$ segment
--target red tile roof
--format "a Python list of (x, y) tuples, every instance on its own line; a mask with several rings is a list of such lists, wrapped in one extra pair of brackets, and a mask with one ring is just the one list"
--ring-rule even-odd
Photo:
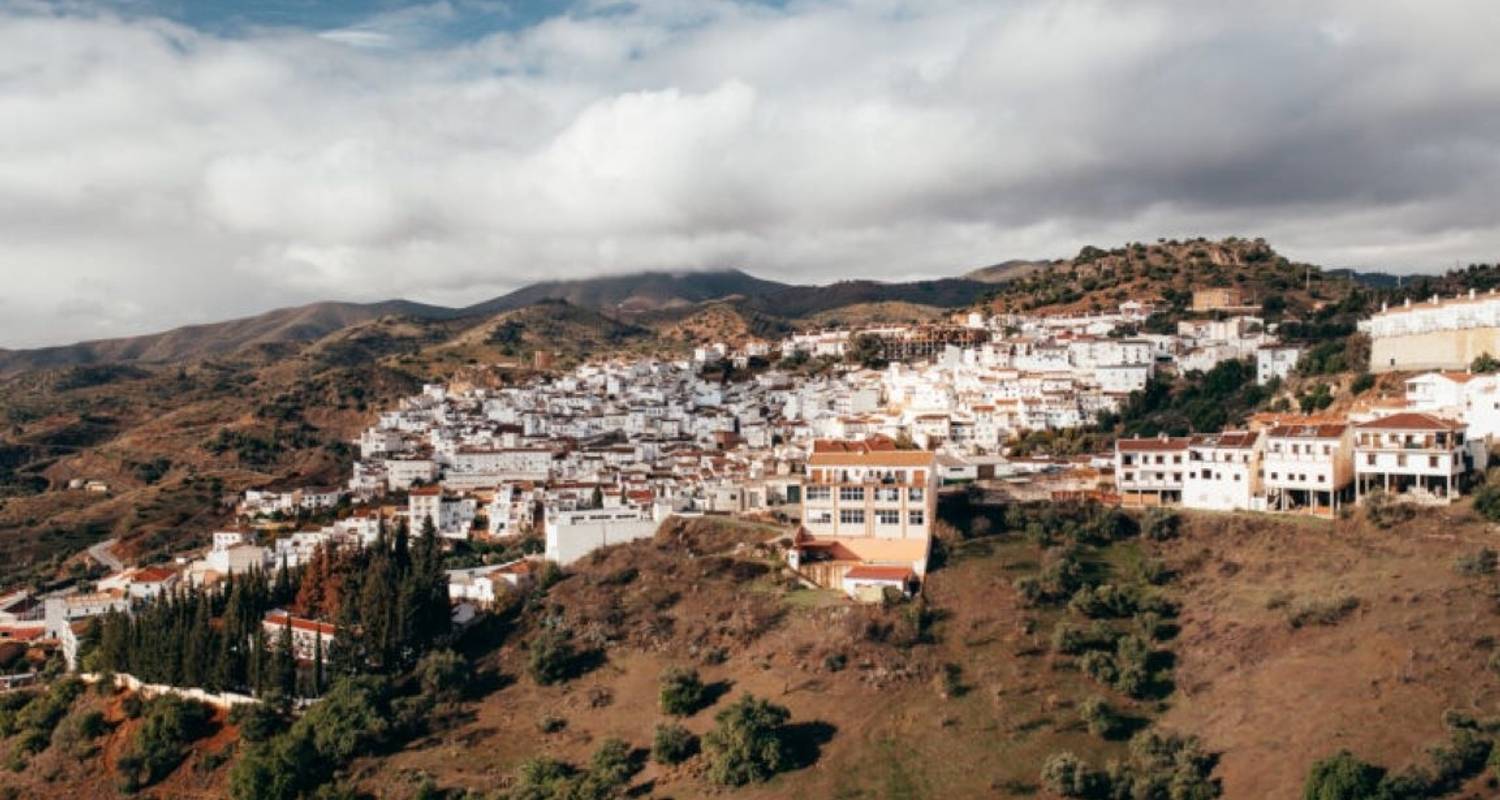
[(132, 583), (160, 583), (178, 575), (178, 570), (165, 566), (139, 568), (132, 577)]
[[(331, 636), (336, 633), (336, 625), (305, 618), (293, 616), (290, 621), (293, 629), (318, 633), (322, 635)], [(271, 611), (266, 614), (264, 621), (274, 626), (286, 626), (288, 615), (284, 612), (278, 611)]]
[(1268, 433), (1268, 437), (1287, 438), (1303, 438), (1326, 439), (1340, 438), (1348, 427), (1348, 424), (1316, 424), (1314, 425), (1283, 425), (1272, 428)]
[(1356, 426), (1359, 430), (1408, 430), (1437, 431), (1454, 430), (1465, 427), (1462, 423), (1420, 412), (1403, 412), (1361, 423)]
[(1190, 437), (1154, 437), (1152, 438), (1140, 438), (1118, 439), (1117, 444), (1118, 449), (1123, 452), (1147, 452), (1185, 450), (1191, 441)]
[(1252, 448), (1260, 435), (1256, 432), (1248, 431), (1224, 431), (1216, 434), (1205, 434), (1193, 436), (1191, 441), (1192, 445), (1197, 446), (1228, 448)]

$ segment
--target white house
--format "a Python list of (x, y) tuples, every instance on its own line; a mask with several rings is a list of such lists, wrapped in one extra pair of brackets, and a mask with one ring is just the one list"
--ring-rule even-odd
[(1268, 344), (1258, 348), (1256, 352), (1256, 373), (1258, 385), (1265, 385), (1276, 379), (1285, 380), (1293, 371), (1302, 353), (1302, 348), (1284, 344)]
[(1353, 451), (1352, 428), (1344, 423), (1279, 425), (1264, 432), (1265, 442), (1262, 452), (1262, 469), (1268, 509), (1282, 511), (1300, 511), (1322, 516), (1333, 516), (1341, 504), (1350, 500), (1353, 480)]
[[(1354, 462), (1356, 497), (1360, 501), (1372, 491), (1379, 490), (1424, 501), (1447, 504), (1457, 495), (1473, 471), (1477, 460), (1488, 455), (1483, 441), (1467, 442), (1463, 423), (1424, 413), (1402, 412), (1356, 425)], [(1479, 444), (1477, 453), (1470, 444)]]
[(1182, 501), (1188, 467), (1189, 437), (1162, 437), (1118, 439), (1116, 443), (1115, 462), (1116, 486), (1123, 504), (1129, 506), (1149, 506), (1177, 504)]
[(1188, 464), (1183, 490), (1183, 505), (1189, 508), (1224, 511), (1252, 509), (1262, 505), (1261, 464), (1258, 432), (1226, 431), (1219, 433), (1192, 436), (1188, 446)]
[(565, 567), (599, 548), (653, 537), (660, 522), (649, 509), (612, 508), (563, 511), (547, 510), (545, 525), (545, 558)]

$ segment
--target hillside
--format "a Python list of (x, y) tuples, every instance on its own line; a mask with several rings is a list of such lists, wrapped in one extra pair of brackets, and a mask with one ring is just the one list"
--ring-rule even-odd
[[(1157, 542), (1110, 523), (1117, 533), (1098, 539), (1100, 517), (1083, 507), (969, 506), (960, 509), (920, 603), (856, 608), (834, 593), (797, 587), (763, 545), (785, 532), (756, 523), (708, 519), (668, 522), (653, 540), (606, 549), (461, 642), (464, 690), (430, 709), (418, 730), (359, 736), (351, 726), (341, 729), (355, 756), (336, 773), (344, 788), (390, 800), (436, 796), (563, 796), (523, 793), (524, 764), (543, 757), (568, 770), (586, 770), (605, 741), (619, 738), (633, 754), (621, 780), (632, 796), (777, 798), (791, 796), (860, 798), (1047, 797), (1042, 764), (1065, 751), (1095, 768), (1119, 758), (1143, 786), (1221, 786), (1222, 797), (1296, 797), (1313, 762), (1342, 748), (1393, 772), (1439, 764), (1427, 749), (1445, 743), (1466, 716), (1485, 726), (1500, 713), (1499, 679), (1483, 666), (1495, 650), (1487, 575), (1464, 575), (1453, 567), (1489, 541), (1485, 527), (1463, 506), (1385, 530), (1358, 516), (1334, 523), (1250, 514), (1184, 514), (1179, 535)], [(10, 781), (21, 797), (119, 797), (112, 759), (137, 727), (113, 700), (87, 693), (74, 702), (70, 718), (100, 708), (108, 725), (93, 755), (69, 756), (71, 737), (53, 736)], [(771, 780), (728, 790), (711, 782), (703, 741), (719, 713), (747, 693), (787, 708), (788, 762)], [(224, 796), (232, 768), (251, 748), (221, 716), (148, 796)], [(1082, 558), (1084, 582), (1147, 592), (1161, 613), (1114, 616), (1076, 601), (1032, 600), (1022, 588), (1060, 558)], [(1092, 677), (1090, 638), (1149, 631), (1148, 680), (1125, 690)], [(706, 688), (698, 708), (675, 720), (660, 709), (659, 682), (669, 668), (695, 669)], [(696, 754), (674, 767), (647, 757), (656, 724), (677, 720), (700, 742)], [(532, 669), (539, 639), (558, 636), (571, 644), (557, 681), (541, 683)], [(1183, 760), (1145, 761), (1127, 741), (1153, 731), (1158, 747), (1185, 747)], [(1493, 797), (1488, 779), (1460, 770), (1451, 798)]]
[(1188, 308), (1193, 289), (1237, 288), (1250, 304), (1274, 309), (1275, 314), (1304, 315), (1326, 303), (1336, 303), (1363, 288), (1344, 273), (1327, 273), (1315, 266), (1290, 262), (1262, 240), (1230, 238), (1222, 240), (1165, 240), (1152, 244), (1136, 243), (1107, 250), (1086, 246), (1073, 258), (1061, 260), (999, 286), (987, 304), (996, 311), (1086, 312), (1111, 309), (1130, 299), (1154, 302), (1177, 314)]
[(972, 270), (962, 275), (964, 279), (988, 283), (1004, 283), (1046, 269), (1056, 262), (1049, 260), (1035, 260), (1013, 259), (993, 265)]
[(387, 317), (438, 323), (460, 321), (460, 327), (479, 323), (498, 314), (556, 301), (620, 319), (656, 313), (659, 320), (675, 320), (698, 309), (728, 302), (742, 309), (762, 337), (785, 329), (806, 316), (852, 305), (903, 302), (946, 308), (966, 307), (985, 293), (986, 285), (973, 281), (951, 279), (902, 283), (847, 281), (824, 286), (794, 286), (760, 279), (737, 270), (678, 273), (650, 272), (567, 281), (537, 283), (497, 298), (462, 308), (448, 308), (398, 300), (365, 304), (329, 302), (276, 310), (236, 320), (188, 326), (154, 334), (86, 342), (63, 346), (18, 350), (0, 350), (0, 377), (32, 370), (78, 366), (183, 364), (257, 350), (270, 359), (341, 330)]
[(127, 363), (177, 363), (225, 355), (253, 346), (308, 342), (345, 327), (389, 315), (439, 319), (454, 316), (453, 310), (400, 300), (368, 304), (328, 302), (277, 310), (254, 316), (217, 323), (188, 326), (157, 334), (84, 342), (72, 345), (25, 350), (0, 350), (0, 376), (27, 370), (80, 365)]
[(759, 279), (738, 270), (692, 272), (648, 272), (565, 281), (550, 281), (533, 284), (506, 295), (462, 309), (465, 315), (491, 315), (550, 300), (562, 300), (572, 305), (619, 313), (636, 313), (677, 307), (737, 296), (754, 296), (772, 293), (788, 288), (785, 284)]

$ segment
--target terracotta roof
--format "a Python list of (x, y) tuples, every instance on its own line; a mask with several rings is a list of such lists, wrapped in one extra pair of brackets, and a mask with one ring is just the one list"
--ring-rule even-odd
[(896, 566), (866, 565), (859, 565), (851, 568), (843, 574), (845, 579), (896, 581), (905, 581), (915, 576), (910, 567)]
[(415, 487), (410, 489), (408, 494), (412, 496), (436, 496), (441, 495), (443, 490), (441, 486), (429, 486), (427, 487)]
[(1268, 431), (1268, 436), (1282, 438), (1304, 438), (1327, 439), (1340, 438), (1349, 425), (1340, 423), (1341, 424), (1287, 425), (1277, 426)]
[(1192, 445), (1199, 446), (1230, 448), (1246, 448), (1253, 447), (1258, 438), (1259, 433), (1250, 431), (1224, 431), (1216, 434), (1203, 434), (1192, 437)]
[(1359, 424), (1355, 427), (1362, 430), (1455, 430), (1465, 426), (1461, 423), (1429, 414), (1417, 412), (1402, 412)]
[(164, 566), (139, 568), (132, 577), (132, 581), (136, 583), (158, 583), (169, 579), (178, 575), (178, 570)]
[(872, 452), (816, 452), (808, 458), (808, 464), (816, 466), (880, 466), (929, 467), (935, 465), (935, 454), (929, 451), (911, 450), (891, 450)]
[[(337, 627), (333, 624), (300, 617), (291, 616), (291, 627), (297, 630), (318, 633), (322, 635), (334, 635)], [(287, 624), (288, 613), (281, 611), (271, 611), (266, 614), (264, 621), (272, 625), (283, 626)]]
[(1153, 437), (1151, 438), (1139, 438), (1121, 439), (1117, 441), (1117, 448), (1123, 452), (1147, 452), (1185, 450), (1190, 442), (1190, 437)]

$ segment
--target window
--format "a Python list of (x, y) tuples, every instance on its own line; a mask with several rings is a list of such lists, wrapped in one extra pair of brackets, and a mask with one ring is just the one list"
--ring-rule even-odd
[(884, 526), (892, 526), (900, 524), (900, 516), (899, 511), (891, 510), (876, 510), (875, 515), (877, 524)]
[(899, 488), (886, 488), (878, 489), (878, 500), (884, 502), (899, 502), (900, 498), (900, 492)]
[(861, 509), (840, 509), (840, 524), (845, 525), (863, 525), (865, 521), (864, 511)]
[(841, 486), (839, 492), (839, 498), (841, 502), (862, 501), (865, 499), (865, 491), (863, 487), (859, 487)]
[(1125, 481), (1134, 481), (1134, 472), (1126, 472), (1122, 474)]
[(924, 489), (919, 487), (911, 487), (908, 491), (908, 500), (911, 502), (922, 502), (924, 497)]
[(1322, 483), (1326, 482), (1326, 476), (1323, 474), (1319, 474), (1317, 477), (1317, 482)]
[(908, 521), (911, 526), (921, 526), (925, 524), (925, 514), (923, 510), (911, 510), (909, 512)]
[(1376, 458), (1375, 454), (1367, 454), (1366, 459), (1366, 464), (1372, 466), (1376, 464)]
[(808, 524), (831, 524), (832, 520), (832, 515), (831, 511), (824, 510), (810, 513), (807, 518)]
[(831, 499), (831, 488), (827, 486), (807, 486), (805, 493), (805, 497), (807, 501), (827, 501)]
[(1429, 457), (1429, 462), (1428, 466), (1431, 468), (1437, 468), (1439, 465), (1439, 457), (1434, 455)]

